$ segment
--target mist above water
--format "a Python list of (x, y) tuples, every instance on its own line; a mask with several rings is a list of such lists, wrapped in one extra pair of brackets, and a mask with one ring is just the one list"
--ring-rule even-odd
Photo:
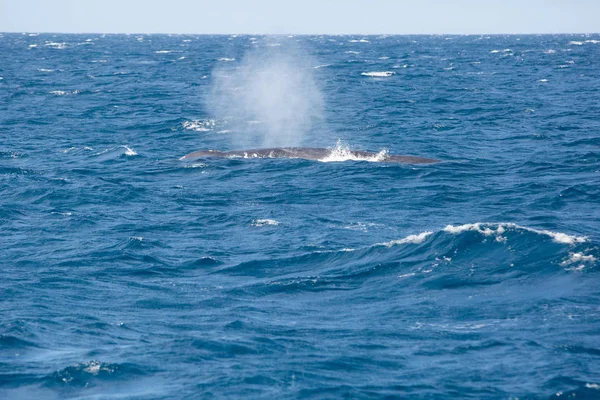
[(323, 97), (314, 77), (314, 68), (309, 56), (303, 53), (293, 42), (282, 42), (254, 48), (248, 51), (240, 62), (227, 62), (213, 70), (214, 83), (208, 99), (208, 107), (215, 117), (224, 122), (230, 132), (233, 147), (277, 147), (302, 145), (315, 128), (323, 121)]

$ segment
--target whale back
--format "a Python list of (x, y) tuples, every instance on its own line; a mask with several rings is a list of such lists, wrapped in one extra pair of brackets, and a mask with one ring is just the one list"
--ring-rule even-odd
[[(283, 147), (281, 148), (275, 148), (253, 149), (228, 151), (210, 150), (202, 150), (190, 153), (182, 157), (183, 160), (189, 160), (210, 157), (233, 158), (294, 158), (312, 160), (325, 160), (332, 155), (333, 150), (326, 148), (292, 147)], [(353, 157), (354, 160), (375, 161), (408, 164), (428, 164), (440, 162), (440, 160), (413, 156), (386, 154), (356, 150), (350, 150), (348, 155)]]

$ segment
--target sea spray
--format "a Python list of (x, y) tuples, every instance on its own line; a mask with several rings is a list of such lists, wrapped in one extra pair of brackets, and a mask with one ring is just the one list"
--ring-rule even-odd
[(220, 120), (225, 122), (231, 130), (232, 147), (244, 148), (251, 147), (296, 146), (303, 145), (309, 135), (323, 120), (323, 97), (313, 75), (314, 71), (310, 58), (292, 41), (277, 38), (282, 46), (273, 46), (272, 43), (249, 50), (239, 63), (235, 62), (221, 63), (213, 72), (214, 82), (207, 101), (209, 110)]

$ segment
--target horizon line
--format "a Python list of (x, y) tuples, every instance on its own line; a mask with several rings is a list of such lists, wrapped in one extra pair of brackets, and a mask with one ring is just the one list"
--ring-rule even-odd
[(253, 35), (266, 36), (353, 36), (361, 35), (364, 36), (381, 36), (385, 35), (390, 36), (480, 36), (484, 35), (495, 36), (522, 35), (598, 35), (600, 32), (542, 32), (490, 33), (411, 33), (359, 33), (355, 32), (341, 33), (270, 33), (248, 32), (214, 33), (175, 32), (85, 32), (37, 31), (28, 31), (0, 31), (0, 34), (63, 34), (82, 35), (86, 34), (93, 35), (195, 35), (218, 36), (229, 36), (234, 35), (249, 36)]

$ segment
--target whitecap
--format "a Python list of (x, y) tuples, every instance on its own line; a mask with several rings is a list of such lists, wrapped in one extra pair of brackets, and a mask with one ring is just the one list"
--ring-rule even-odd
[[(193, 163), (185, 166), (184, 168), (203, 168), (207, 166), (207, 164), (201, 163)], [(183, 160), (185, 158), (180, 158), (180, 160)]]
[(594, 389), (599, 390), (600, 390), (600, 386), (599, 384), (591, 383), (586, 383), (586, 388)]
[(72, 95), (76, 95), (80, 93), (80, 91), (79, 90), (69, 91), (55, 90), (50, 92), (52, 94), (59, 96)]
[(63, 42), (60, 43), (56, 42), (46, 42), (45, 45), (46, 46), (56, 49), (64, 49), (67, 47), (67, 43)]
[(496, 49), (489, 52), (492, 54), (494, 54), (504, 52), (504, 53), (511, 52), (512, 50), (508, 48), (507, 49), (499, 50)]
[(123, 153), (127, 156), (135, 156), (139, 154), (132, 149), (126, 145), (120, 146), (125, 149), (125, 153)]
[(548, 82), (548, 79), (541, 79), (537, 80), (537, 82), (544, 83)]
[(235, 58), (220, 57), (222, 58), (218, 58), (218, 61), (228, 62), (235, 61)]
[(72, 212), (51, 212), (51, 214), (65, 216), (72, 216)]
[(31, 49), (31, 48), (35, 48), (39, 45), (35, 44), (32, 44), (27, 47)]
[(53, 72), (56, 70), (50, 69), (39, 68), (38, 71), (41, 72)]
[(556, 52), (556, 50), (550, 49), (545, 51), (544, 50), (544, 54), (555, 54)]
[(402, 239), (381, 243), (376, 244), (375, 246), (382, 246), (391, 247), (395, 245), (406, 244), (408, 243), (413, 244), (419, 244), (423, 242), (426, 238), (430, 236), (433, 232), (429, 231), (426, 231), (419, 234), (414, 235), (410, 235)]
[(349, 40), (350, 43), (369, 43), (369, 40), (363, 39), (358, 39), (360, 40), (352, 39), (354, 40)]
[(600, 40), (585, 40), (585, 43), (597, 44), (600, 43)]
[(344, 53), (349, 54), (356, 54), (354, 55), (359, 54), (361, 53), (358, 51), (347, 51)]
[(258, 227), (267, 226), (275, 226), (279, 225), (279, 222), (275, 220), (271, 219), (257, 219), (253, 221), (251, 225), (254, 226)]
[(313, 68), (315, 69), (319, 69), (321, 68), (330, 66), (332, 64), (320, 64), (322, 65), (318, 65)]
[(455, 234), (461, 233), (467, 231), (476, 231), (485, 236), (498, 235), (504, 234), (507, 228), (520, 229), (539, 234), (542, 234), (551, 237), (554, 242), (568, 244), (583, 243), (587, 241), (587, 237), (574, 236), (559, 232), (555, 232), (547, 230), (540, 230), (517, 225), (513, 223), (501, 223), (493, 224), (476, 222), (478, 223), (458, 225), (459, 226), (447, 225), (443, 230), (444, 232)]
[(157, 54), (168, 54), (173, 52), (175, 51), (169, 50), (159, 50), (154, 52)]
[(198, 132), (204, 132), (208, 131), (213, 130), (216, 124), (215, 120), (196, 120), (186, 121), (182, 123), (183, 128), (187, 130), (192, 130)]
[(583, 42), (579, 41), (571, 41), (570, 40), (569, 45), (574, 45), (579, 46), (583, 45)]
[(389, 77), (395, 74), (394, 72), (390, 71), (375, 71), (371, 72), (362, 72), (361, 75), (371, 77)]
[(562, 267), (563, 266), (568, 265), (575, 263), (592, 263), (596, 261), (596, 258), (592, 255), (585, 255), (582, 253), (570, 253), (568, 259), (561, 262)]

